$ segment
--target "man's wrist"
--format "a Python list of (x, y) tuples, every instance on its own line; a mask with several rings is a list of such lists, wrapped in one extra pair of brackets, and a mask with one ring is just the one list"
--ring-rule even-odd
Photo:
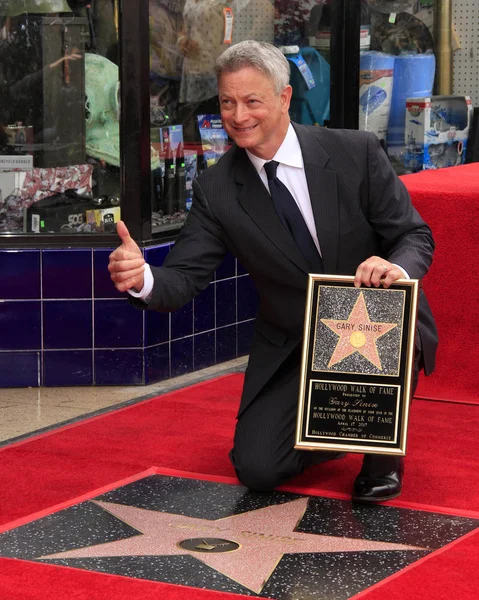
[(147, 303), (151, 298), (153, 287), (154, 281), (150, 266), (147, 264), (145, 264), (144, 269), (144, 279), (143, 288), (139, 292), (132, 288), (127, 291), (132, 296), (141, 300)]
[(393, 263), (390, 264), (392, 264), (401, 270), (404, 274), (404, 278), (406, 279), (410, 279), (410, 277), (408, 273), (404, 268), (397, 264)]

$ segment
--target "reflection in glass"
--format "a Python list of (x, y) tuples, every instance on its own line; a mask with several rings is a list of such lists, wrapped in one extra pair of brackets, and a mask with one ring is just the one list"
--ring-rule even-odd
[(152, 217), (154, 232), (180, 228), (186, 218), (192, 199), (192, 182), (199, 172), (215, 164), (231, 145), (221, 123), (214, 66), (216, 58), (232, 44), (251, 39), (273, 43), (282, 49), (290, 63), (293, 94), (290, 112), (293, 121), (305, 124), (326, 125), (329, 119), (330, 84), (329, 49), (331, 0), (150, 0), (150, 113), (152, 145), (160, 154), (160, 167), (152, 172), (153, 182)]
[(419, 164), (417, 157), (418, 140), (411, 138), (407, 123), (420, 124), (416, 116), (411, 116), (407, 109), (407, 99), (428, 98), (433, 94), (436, 65), (436, 52), (433, 35), (434, 9), (433, 0), (361, 0), (361, 30), (368, 28), (370, 32), (370, 48), (361, 47), (360, 70), (360, 99), (359, 128), (376, 133), (398, 174), (416, 170)]
[[(98, 233), (114, 231), (114, 223), (120, 218), (119, 158), (116, 129), (118, 123), (117, 78), (118, 47), (114, 0), (97, 0), (91, 3), (80, 0), (0, 0), (0, 232), (57, 233)], [(108, 76), (103, 82), (98, 81), (97, 72), (101, 63)]]

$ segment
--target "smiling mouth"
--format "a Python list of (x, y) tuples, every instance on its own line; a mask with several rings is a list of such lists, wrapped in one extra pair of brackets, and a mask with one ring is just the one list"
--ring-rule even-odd
[(239, 133), (246, 133), (253, 130), (258, 125), (254, 125), (254, 126), (243, 128), (238, 127), (234, 127), (235, 131)]

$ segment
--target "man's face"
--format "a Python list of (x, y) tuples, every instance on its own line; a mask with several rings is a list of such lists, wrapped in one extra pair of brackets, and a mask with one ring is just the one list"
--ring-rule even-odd
[(257, 156), (268, 160), (272, 158), (281, 144), (286, 134), (289, 123), (288, 111), (292, 92), (292, 88), (288, 85), (279, 95), (275, 93), (272, 81), (265, 75), (253, 67), (246, 67), (236, 72), (222, 74), (218, 83), (221, 114), (224, 128), (230, 137), (241, 147), (247, 149)]

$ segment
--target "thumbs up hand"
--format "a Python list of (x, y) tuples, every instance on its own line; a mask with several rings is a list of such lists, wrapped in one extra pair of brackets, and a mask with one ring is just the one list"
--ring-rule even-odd
[(141, 291), (144, 285), (144, 274), (145, 262), (141, 251), (139, 247), (131, 237), (125, 224), (122, 220), (117, 223), (117, 232), (122, 242), (120, 246), (110, 254), (109, 261), (108, 270), (117, 290), (123, 292), (132, 289), (137, 292)]

